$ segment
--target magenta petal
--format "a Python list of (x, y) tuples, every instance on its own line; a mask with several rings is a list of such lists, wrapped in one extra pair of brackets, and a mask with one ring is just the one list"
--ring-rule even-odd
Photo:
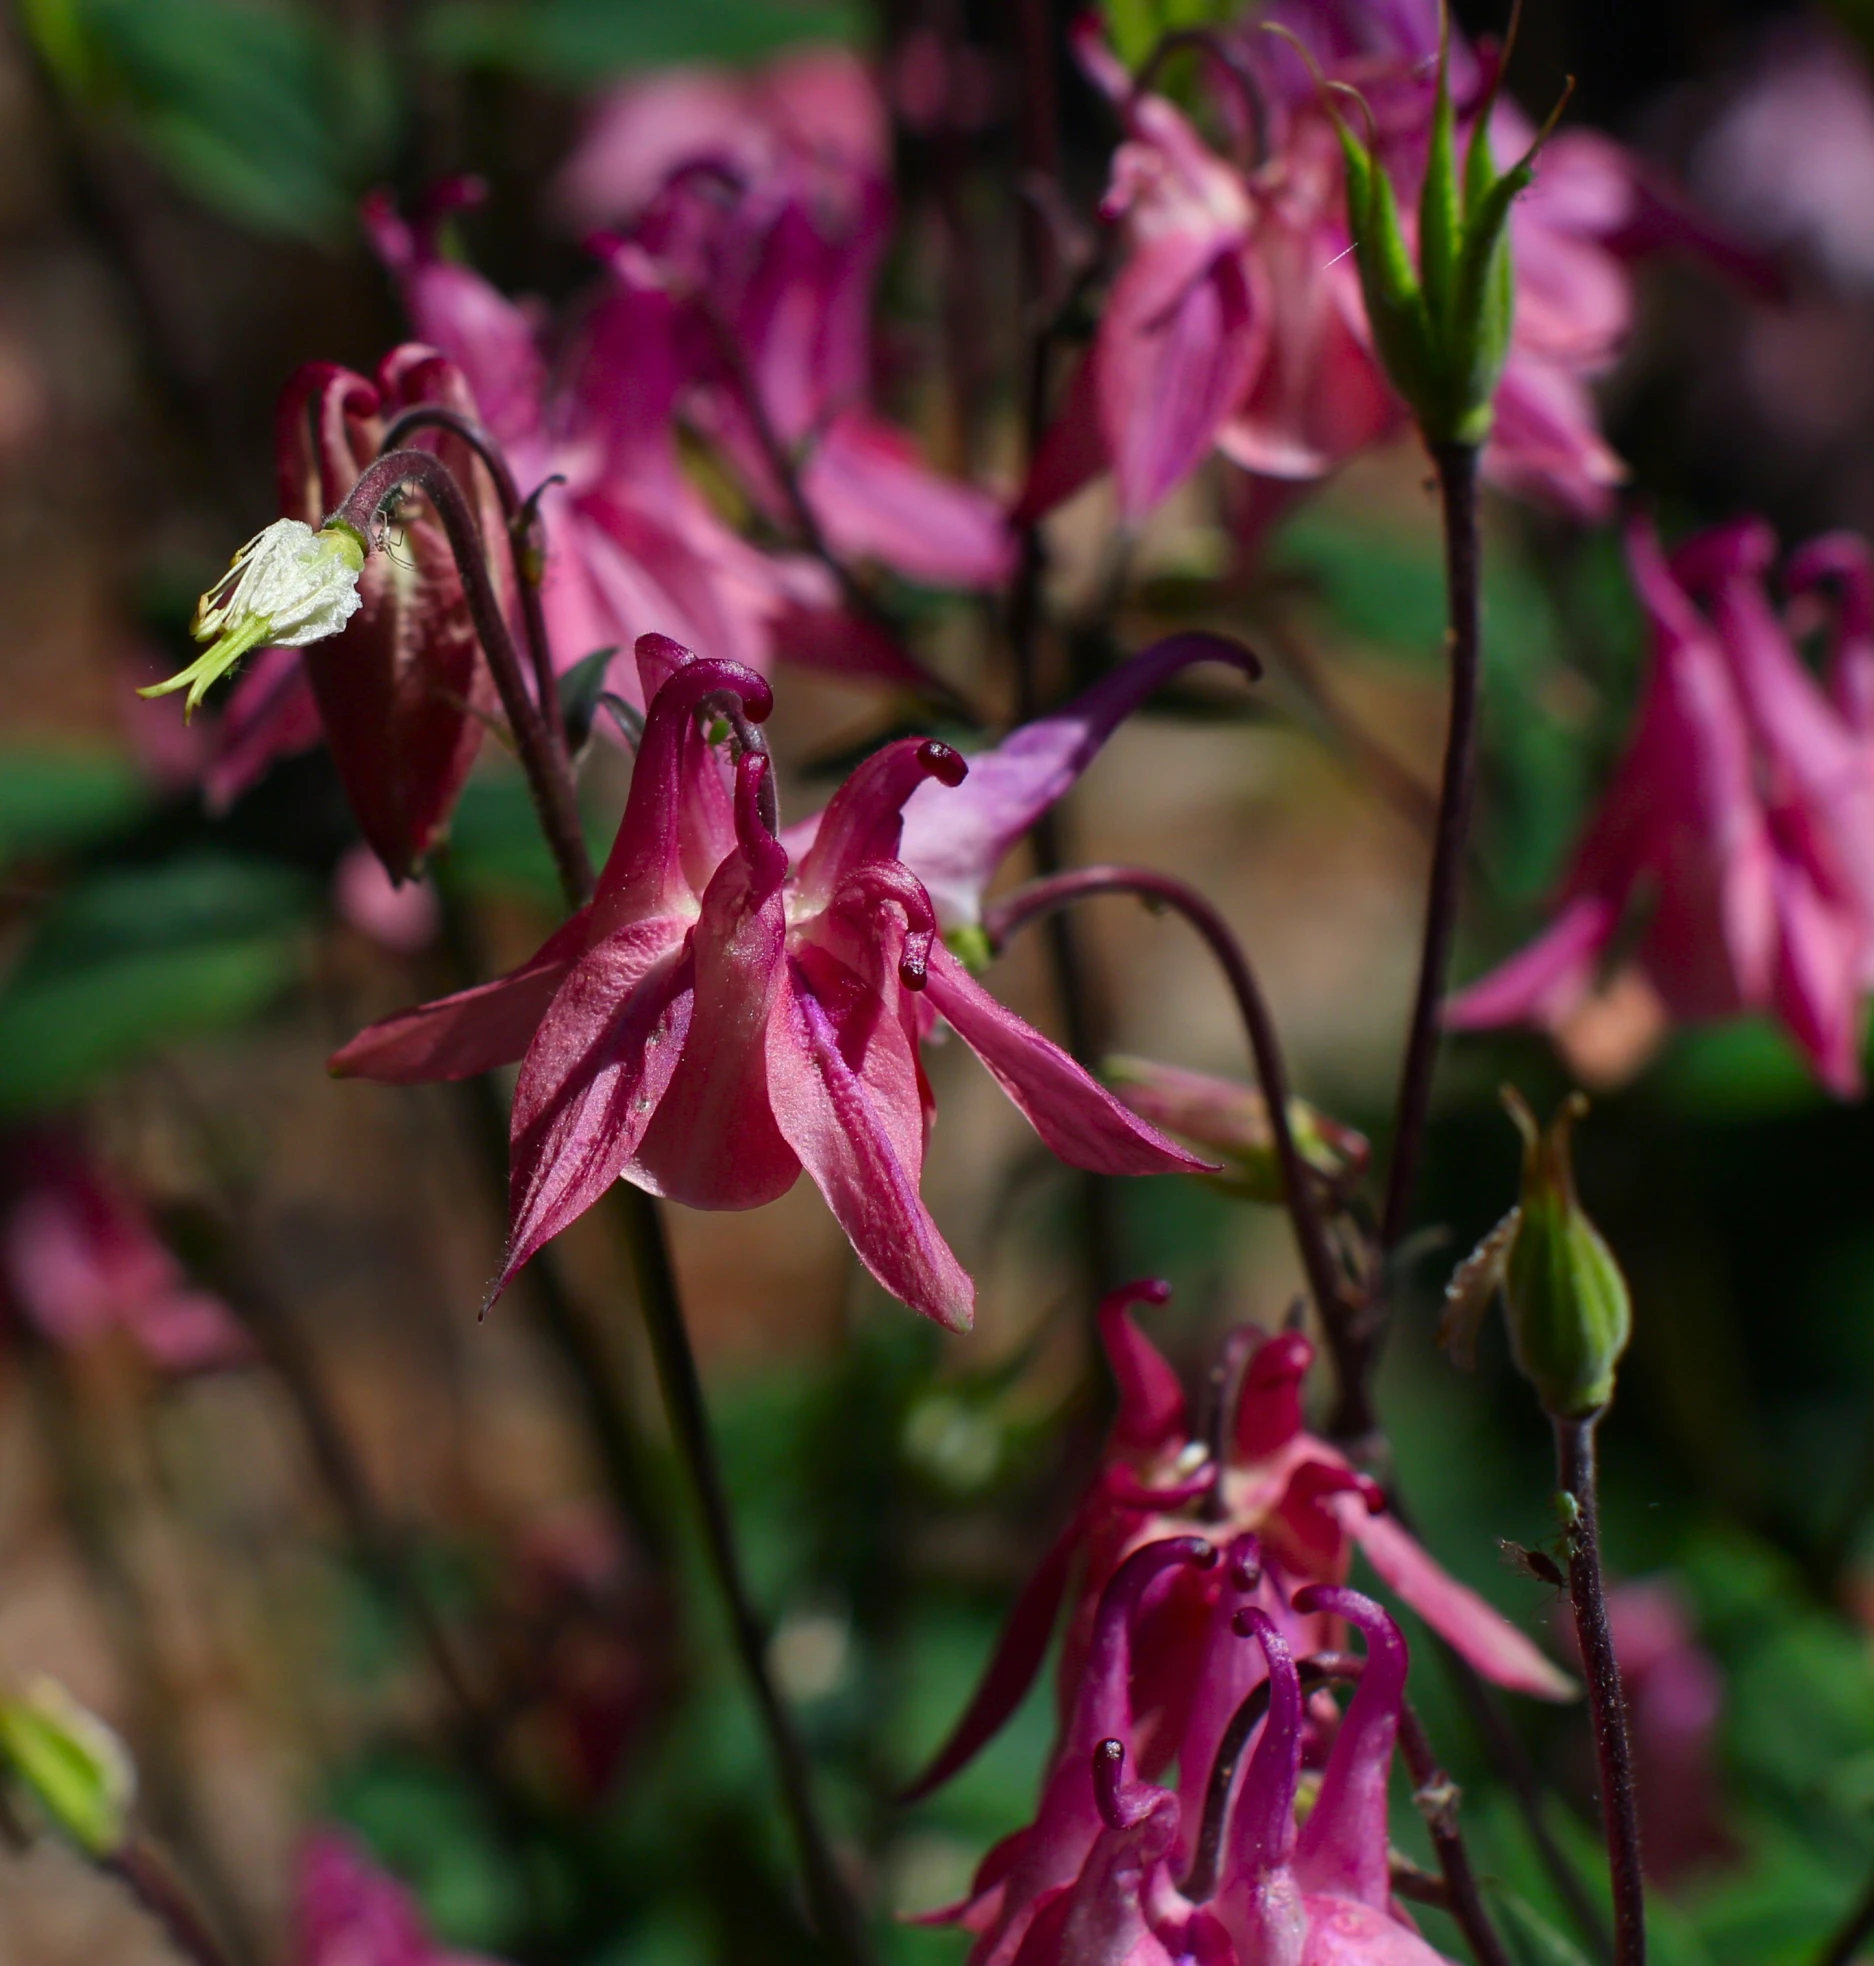
[(1484, 1029), (1515, 1022), (1551, 1026), (1587, 996), (1599, 959), (1619, 923), (1619, 909), (1604, 896), (1589, 894), (1570, 902), (1547, 930), (1517, 954), (1447, 999), (1441, 1015), (1451, 1029)]
[(1083, 1531), (1083, 1518), (1077, 1514), (1051, 1545), (1021, 1593), (967, 1708), (930, 1764), (894, 1798), (903, 1806), (928, 1796), (959, 1773), (998, 1732), (1021, 1703), (1044, 1660)]
[(1196, 468), (1245, 391), (1256, 354), (1255, 316), (1237, 239), (1208, 232), (1178, 230), (1140, 246), (1113, 286), (1094, 347), (1094, 381), (1100, 421), (1115, 464), (1121, 515), (1128, 523), (1142, 519)]
[(661, 919), (624, 930), (597, 943), (568, 973), (539, 1028), (517, 1080), (511, 1117), (510, 1228), (503, 1268), (490, 1296), (498, 1295), (539, 1248), (592, 1205), (622, 1171), (643, 1137), (677, 1066), (690, 1020), (690, 975), (680, 926)]
[(885, 745), (863, 761), (843, 783), (813, 827), (811, 843), (801, 856), (798, 891), (804, 907), (823, 906), (853, 869), (867, 862), (898, 860), (905, 803), (931, 778), (950, 790), (965, 781), (967, 762), (949, 746), (910, 737)]
[(1542, 1654), (1535, 1644), (1474, 1592), (1451, 1577), (1389, 1513), (1374, 1514), (1357, 1494), (1325, 1496), (1322, 1503), (1355, 1541), (1379, 1578), (1485, 1677), (1513, 1691), (1548, 1700), (1567, 1700), (1578, 1691), (1573, 1681)]
[(844, 558), (875, 558), (910, 579), (935, 585), (975, 588), (993, 586), (1008, 575), (1014, 546), (1002, 508), (985, 492), (934, 472), (908, 435), (856, 408), (836, 416), (812, 446), (802, 475), (804, 492), (833, 549)]
[(1095, 360), (1089, 353), (1070, 380), (1058, 412), (1042, 438), (1013, 515), (1019, 523), (1033, 524), (1075, 495), (1109, 468), (1113, 459), (1097, 408)]
[(1213, 1165), (1196, 1158), (1146, 1124), (1095, 1081), (1068, 1054), (990, 996), (940, 942), (930, 949), (926, 994), (930, 1002), (980, 1058), (1050, 1148), (1068, 1164), (1110, 1175), (1214, 1171)]
[(1126, 661), (1057, 712), (1021, 726), (990, 751), (971, 757), (969, 775), (962, 787), (925, 786), (906, 802), (900, 855), (925, 884), (946, 928), (979, 921), (982, 892), (1002, 861), (1040, 815), (1070, 789), (1120, 723), (1177, 673), (1198, 662), (1217, 661), (1253, 677), (1260, 673), (1255, 657), (1241, 644), (1223, 636), (1197, 631), (1167, 637)]
[(894, 1147), (890, 1130), (839, 1050), (836, 1031), (803, 977), (789, 982), (768, 1032), (767, 1066), (775, 1123), (818, 1187), (866, 1268), (885, 1289), (947, 1329), (965, 1331), (973, 1321), (974, 1287), (924, 1207), (913, 1176)]
[(1105, 1296), (1097, 1311), (1098, 1332), (1121, 1399), (1113, 1430), (1114, 1440), (1133, 1452), (1152, 1453), (1187, 1434), (1187, 1407), (1183, 1387), (1175, 1371), (1129, 1315), (1129, 1305), (1145, 1302), (1162, 1305), (1169, 1300), (1169, 1285), (1157, 1280), (1145, 1280), (1120, 1286)]
[(432, 1003), (407, 1010), (369, 1026), (329, 1059), (328, 1068), (335, 1076), (364, 1078), (387, 1084), (413, 1084), (462, 1079), (518, 1060), (527, 1050), (555, 994), (583, 947), (589, 921), (584, 909), (561, 926), (526, 964), (502, 977)]

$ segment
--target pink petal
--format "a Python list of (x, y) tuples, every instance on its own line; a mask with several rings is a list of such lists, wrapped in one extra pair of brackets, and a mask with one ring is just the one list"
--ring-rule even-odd
[(968, 1706), (927, 1768), (894, 1798), (906, 1806), (928, 1796), (959, 1773), (997, 1733), (1020, 1705), (1045, 1658), (1083, 1532), (1083, 1517), (1077, 1514), (1051, 1545), (1019, 1596)]
[(965, 1331), (973, 1321), (974, 1286), (948, 1247), (918, 1195), (914, 1176), (905, 1168), (886, 1126), (840, 1051), (835, 1030), (809, 987), (786, 986), (768, 1032), (767, 1061), (775, 1123), (822, 1193), (866, 1268), (887, 1291), (949, 1330)]
[(1307, 1923), (1305, 1946), (1297, 1966), (1451, 1966), (1449, 1961), (1413, 1930), (1380, 1908), (1326, 1895), (1309, 1894), (1302, 1900)]
[(1553, 1026), (1589, 993), (1599, 960), (1618, 926), (1620, 910), (1614, 901), (1597, 894), (1583, 894), (1567, 905), (1547, 930), (1517, 954), (1448, 998), (1442, 1009), (1443, 1022), (1451, 1029), (1483, 1029), (1513, 1023)]
[(993, 749), (970, 759), (970, 774), (960, 789), (934, 784), (919, 789), (906, 803), (900, 855), (925, 884), (946, 928), (979, 922), (982, 892), (1010, 850), (1047, 808), (1066, 794), (1120, 723), (1177, 673), (1201, 660), (1225, 663), (1252, 677), (1260, 673), (1256, 659), (1240, 644), (1221, 636), (1194, 631), (1165, 638), (1122, 664), (1059, 711), (1019, 727)]
[[(736, 798), (737, 851), (725, 858), (708, 886), (693, 935), (694, 1005), (680, 1060), (627, 1176), (656, 1193), (698, 1208), (736, 1209), (757, 1207), (787, 1191), (798, 1175), (800, 1163), (774, 1118), (768, 1086), (769, 1024), (779, 1013), (784, 982), (786, 926), (781, 891), (787, 856), (761, 823), (755, 804), (769, 760), (751, 753), (738, 764)], [(658, 696), (662, 703), (690, 672), (682, 671)]]
[(1212, 1165), (1194, 1157), (1146, 1124), (1094, 1080), (1069, 1055), (991, 997), (939, 941), (930, 948), (927, 998), (979, 1057), (1050, 1148), (1071, 1165), (1112, 1175), (1212, 1171)]
[(823, 906), (854, 869), (867, 862), (899, 860), (905, 803), (930, 779), (951, 791), (964, 782), (968, 769), (963, 757), (945, 745), (908, 737), (881, 747), (854, 769), (821, 814), (799, 868), (799, 896), (805, 907)]
[(804, 492), (834, 551), (844, 559), (876, 559), (911, 580), (941, 586), (977, 588), (997, 585), (1013, 565), (1013, 542), (1001, 504), (983, 490), (934, 472), (908, 435), (863, 410), (853, 409), (836, 416), (811, 446), (802, 476)]
[(529, 1049), (516, 1085), (511, 1118), (510, 1227), (503, 1268), (490, 1294), (490, 1302), (540, 1247), (591, 1206), (619, 1175), (638, 1147), (675, 1072), (691, 1021), (691, 973), (681, 925), (661, 918), (627, 928), (598, 941), (566, 975)]
[(1198, 466), (1248, 384), (1259, 346), (1259, 329), (1237, 238), (1204, 231), (1176, 231), (1141, 244), (1114, 284), (1094, 348), (1094, 383), (1101, 425), (1115, 464), (1122, 520), (1137, 524)]
[(364, 1078), (387, 1084), (413, 1084), (465, 1078), (518, 1060), (527, 1050), (560, 985), (583, 950), (588, 931), (588, 911), (582, 910), (561, 926), (526, 964), (499, 979), (378, 1021), (332, 1055), (327, 1067), (335, 1076)]
[(1128, 1306), (1142, 1301), (1161, 1305), (1169, 1299), (1169, 1286), (1161, 1281), (1147, 1280), (1120, 1286), (1105, 1297), (1096, 1312), (1100, 1339), (1119, 1392), (1119, 1408), (1112, 1434), (1117, 1444), (1134, 1452), (1155, 1453), (1173, 1439), (1182, 1440), (1188, 1432), (1186, 1399), (1178, 1375), (1132, 1319)]
[(1535, 1698), (1558, 1701), (1573, 1698), (1578, 1689), (1530, 1640), (1470, 1589), (1451, 1577), (1389, 1513), (1372, 1514), (1359, 1494), (1346, 1493), (1324, 1497), (1323, 1503), (1358, 1545), (1380, 1579), (1490, 1681)]

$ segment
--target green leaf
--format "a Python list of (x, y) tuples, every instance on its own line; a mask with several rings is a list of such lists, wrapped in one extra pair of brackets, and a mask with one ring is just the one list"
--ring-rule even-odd
[(655, 0), (440, 0), (421, 18), (420, 46), (430, 58), (446, 65), (502, 69), (542, 81), (587, 87), (611, 75), (647, 66), (704, 60), (750, 63), (805, 41), (853, 43), (865, 37), (866, 11), (852, 0), (691, 0), (680, 8)]
[(148, 793), (128, 762), (109, 753), (16, 745), (0, 749), (0, 866), (23, 857), (59, 854), (82, 849), (127, 828), (148, 806)]
[(1507, 1949), (1516, 1966), (1589, 1966), (1580, 1949), (1536, 1910), (1524, 1897), (1502, 1888), (1488, 1891), (1489, 1904)]
[(244, 1022), (289, 984), (300, 966), (299, 931), (311, 899), (309, 883), (288, 868), (219, 854), (202, 854), (150, 869), (111, 870), (61, 896), (0, 993), (0, 1112), (18, 1113), (60, 1103), (82, 1093), (95, 1079), (176, 1038)]

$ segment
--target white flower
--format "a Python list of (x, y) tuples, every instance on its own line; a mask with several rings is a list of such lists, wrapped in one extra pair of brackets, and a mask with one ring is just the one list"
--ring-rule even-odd
[(251, 649), (262, 646), (302, 646), (337, 635), (361, 605), (358, 582), (365, 555), (364, 543), (349, 526), (335, 525), (316, 531), (300, 520), (282, 518), (261, 531), (235, 555), (226, 574), (199, 600), (190, 629), (195, 639), (209, 645), (197, 660), (176, 675), (139, 693), (152, 698), (187, 687), (185, 714), (191, 715), (209, 688)]

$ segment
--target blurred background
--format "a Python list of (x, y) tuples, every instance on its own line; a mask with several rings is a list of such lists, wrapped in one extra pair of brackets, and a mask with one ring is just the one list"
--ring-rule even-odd
[[(203, 805), (204, 730), (133, 691), (184, 660), (193, 598), (274, 510), (272, 404), (283, 379), (313, 358), (369, 369), (406, 330), (354, 216), (361, 195), (473, 171), (489, 186), (458, 238), (497, 286), (562, 308), (590, 279), (554, 180), (606, 87), (666, 63), (748, 63), (828, 40), (873, 54), (893, 113), (898, 212), (879, 321), (880, 396), (943, 464), (1010, 492), (1020, 450), (1020, 78), (1011, 7), (964, 0), (13, 0), (0, 61), (0, 1676), (54, 1672), (131, 1744), (148, 1822), (247, 1966), (282, 1956), (306, 1829), (339, 1823), (417, 1891), (447, 1943), (521, 1962), (672, 1966), (799, 1957), (786, 1844), (665, 1441), (618, 1251), (588, 1219), (483, 1322), (475, 1314), (501, 1245), (501, 1120), (483, 1088), (389, 1091), (328, 1080), (323, 1059), (367, 1020), (527, 953), (556, 915), (520, 780), (488, 746), (429, 883), (393, 894), (363, 850), (324, 752), (290, 757), (219, 815)], [(1498, 1549), (1551, 1535), (1547, 1431), (1492, 1335), (1475, 1378), (1452, 1374), (1432, 1335), (1442, 1276), (1513, 1198), (1517, 1159), (1495, 1088), (1511, 1077), (1543, 1108), (1577, 1078), (1597, 1095), (1578, 1150), (1584, 1196), (1633, 1278), (1637, 1337), (1605, 1441), (1609, 1562), (1622, 1587), (1668, 1966), (1807, 1959), (1874, 1861), (1874, 1119), (1826, 1098), (1767, 1024), (1667, 1033), (1648, 1000), (1613, 998), (1561, 1038), (1464, 1039), (1449, 1052), (1427, 1165), (1420, 1291), (1391, 1348), (1382, 1397), (1407, 1495), (1439, 1557), (1560, 1652), (1553, 1590)], [(978, 1330), (946, 1339), (869, 1284), (810, 1187), (753, 1216), (673, 1216), (677, 1254), (779, 1677), (803, 1716), (842, 1842), (878, 1903), (912, 1912), (954, 1899), (984, 1848), (1027, 1816), (1051, 1721), (1044, 1692), (964, 1780), (910, 1812), (888, 1800), (959, 1710), (1014, 1592), (1073, 1504), (1103, 1424), (1082, 1192), (957, 1046), (934, 1063), (941, 1112), (925, 1194), (982, 1289)], [(1196, 610), (1264, 651), (1267, 682), (1122, 731), (1068, 808), (1072, 854), (1162, 866), (1217, 898), (1255, 952), (1303, 1092), (1346, 1124), (1382, 1131), (1409, 992), (1443, 706), (1437, 524), (1420, 454), (1407, 444), (1363, 460), (1293, 511), (1238, 578), (1204, 486), (1153, 519), (1117, 618), (1099, 584), (1111, 494), (1094, 490), (1053, 522), (1055, 607), (1128, 649)], [(1575, 116), (1631, 142), (1781, 276), (1775, 295), (1669, 258), (1642, 271), (1640, 332), (1603, 396), (1608, 435), (1669, 527), (1762, 510), (1788, 539), (1874, 521), (1874, 10), (1699, 0), (1530, 0), (1513, 85), (1538, 113), (1572, 72)], [(1612, 537), (1493, 501), (1484, 794), (1461, 976), (1526, 936), (1628, 725), (1643, 647)], [(1105, 1265), (1177, 1284), (1155, 1327), (1194, 1385), (1231, 1324), (1282, 1319), (1298, 1280), (1282, 1217), (1190, 1183), (1139, 1181), (1097, 1199)], [(1242, 1076), (1238, 1027), (1207, 960), (1178, 926), (1110, 902), (1083, 917), (1102, 1046)], [(157, 1962), (164, 1942), (108, 1881), (45, 1841), (0, 1851), (0, 1960), (11, 1966)], [(1466, 1713), (1427, 1651), (1414, 1682), (1487, 1865), (1531, 1906), (1531, 1960), (1565, 1920)], [(906, 707), (802, 669), (783, 672), (775, 743), (796, 815)], [(1011, 710), (983, 607), (905, 595), (917, 652), (997, 718)], [(1594, 1878), (1591, 1774), (1578, 1714), (1518, 1713), (1558, 1838)], [(47, 1169), (115, 1250), (114, 1288), (60, 1295), (43, 1274)], [(1085, 213), (1105, 180), (1111, 122), (1062, 55), (1067, 187)], [(1038, 937), (1000, 965), (997, 992), (1059, 1031)], [(961, 1934), (895, 1926), (884, 1941), (905, 1966), (961, 1961)], [(624, 767), (597, 755), (581, 783), (597, 838), (610, 836)]]

